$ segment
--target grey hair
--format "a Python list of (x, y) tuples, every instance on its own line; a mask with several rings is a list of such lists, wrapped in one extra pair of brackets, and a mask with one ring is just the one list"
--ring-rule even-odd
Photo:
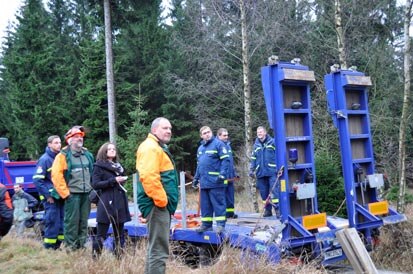
[(151, 130), (152, 130), (158, 127), (161, 121), (164, 120), (169, 121), (169, 120), (163, 117), (156, 117), (158, 118), (154, 119), (151, 125)]

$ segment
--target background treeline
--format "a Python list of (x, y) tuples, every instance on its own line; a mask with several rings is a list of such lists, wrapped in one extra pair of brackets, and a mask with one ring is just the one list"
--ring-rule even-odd
[[(118, 141), (122, 154), (122, 158), (131, 173), (134, 169), (134, 155), (138, 144), (146, 136), (151, 121), (158, 116), (165, 116), (172, 121), (174, 137), (170, 146), (180, 170), (194, 170), (196, 149), (199, 140), (198, 129), (207, 123), (215, 131), (220, 127), (228, 127), (238, 162), (245, 159), (243, 144), (245, 139), (240, 12), (238, 0), (171, 0), (172, 8), (169, 18), (161, 18), (161, 0), (111, 0)], [(81, 124), (89, 129), (84, 145), (95, 154), (100, 145), (108, 140), (108, 131), (103, 6), (103, 1), (91, 0), (49, 0), (45, 7), (41, 0), (26, 0), (18, 14), (16, 27), (10, 29), (4, 42), (0, 62), (0, 136), (8, 137), (11, 142), (11, 159), (37, 159), (44, 149), (47, 136), (54, 134), (62, 136), (72, 125)], [(289, 1), (267, 0), (244, 0), (246, 7), (250, 75), (253, 137), (258, 125), (268, 125), (260, 78), (260, 70), (270, 55), (278, 55), (281, 60), (290, 60), (297, 57), (315, 73), (317, 81), (312, 87), (312, 103), (316, 153), (320, 163), (316, 168), (334, 167), (333, 176), (330, 170), (320, 177), (319, 184), (336, 184), (341, 171), (337, 132), (327, 111), (323, 76), (330, 72), (330, 66), (338, 62), (337, 38), (334, 20), (334, 0), (303, 0)], [(396, 5), (397, 0), (341, 0), (343, 27), (345, 35), (348, 64), (372, 77), (373, 85), (369, 92), (369, 102), (377, 170), (386, 173), (391, 182), (397, 182), (398, 136), (403, 96), (403, 9)], [(407, 155), (411, 156), (413, 152), (410, 123), (407, 144)], [(412, 157), (408, 157), (407, 170), (412, 170)]]

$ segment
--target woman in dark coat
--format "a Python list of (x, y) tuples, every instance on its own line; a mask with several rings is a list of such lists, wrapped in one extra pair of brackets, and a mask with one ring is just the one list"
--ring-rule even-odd
[(114, 252), (119, 257), (124, 244), (124, 223), (131, 220), (126, 192), (123, 186), (127, 178), (124, 174), (124, 170), (118, 161), (116, 146), (111, 143), (105, 143), (99, 149), (94, 166), (92, 181), (92, 186), (94, 190), (98, 191), (99, 195), (99, 200), (97, 206), (97, 213), (96, 217), (97, 225), (97, 234), (93, 242), (93, 257), (100, 256), (104, 241), (107, 237), (107, 233), (111, 223), (115, 239), (114, 244)]

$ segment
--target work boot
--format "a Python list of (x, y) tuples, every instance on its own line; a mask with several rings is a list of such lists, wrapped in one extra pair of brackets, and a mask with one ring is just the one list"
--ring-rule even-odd
[(207, 231), (211, 231), (213, 230), (212, 227), (207, 227), (202, 225), (194, 231), (197, 231), (195, 232), (202, 233)]
[(265, 209), (263, 216), (264, 217), (271, 217), (272, 215), (272, 211), (269, 209)]
[(225, 230), (224, 226), (217, 226), (216, 229), (216, 233), (219, 234), (225, 232)]
[(233, 213), (229, 214), (227, 214), (226, 217), (228, 219), (232, 219), (230, 218), (234, 219), (238, 218), (238, 215)]

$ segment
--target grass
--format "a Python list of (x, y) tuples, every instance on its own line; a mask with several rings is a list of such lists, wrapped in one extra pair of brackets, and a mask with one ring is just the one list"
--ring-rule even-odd
[[(33, 237), (33, 232), (28, 230), (25, 238), (19, 238), (12, 232), (5, 236), (0, 243), (0, 270), (2, 274), (46, 273), (50, 274), (59, 273), (86, 273), (91, 274), (122, 273), (143, 273), (146, 254), (146, 241), (142, 240), (133, 245), (129, 245), (122, 259), (118, 260), (108, 251), (104, 251), (101, 257), (97, 260), (92, 259), (90, 245), (84, 250), (73, 252), (67, 252), (64, 248), (57, 251), (47, 250), (42, 247), (41, 241)], [(181, 259), (172, 255), (167, 264), (167, 274), (174, 274), (190, 273), (199, 274), (213, 274), (217, 273), (228, 274), (237, 273), (241, 274), (272, 273), (330, 273), (318, 264), (316, 260), (303, 264), (299, 260), (292, 258), (285, 258), (277, 265), (270, 264), (262, 257), (251, 254), (246, 254), (237, 249), (224, 246), (215, 264), (194, 269), (183, 263)], [(413, 232), (413, 207), (409, 207), (406, 213), (409, 221), (402, 224), (381, 227), (381, 243), (371, 254), (373, 260), (378, 268), (383, 268), (413, 273), (411, 262), (413, 258), (413, 244), (412, 240)], [(251, 200), (247, 194), (241, 193), (236, 196), (236, 211), (253, 211)], [(197, 210), (197, 192), (190, 190), (187, 196), (188, 208)]]

